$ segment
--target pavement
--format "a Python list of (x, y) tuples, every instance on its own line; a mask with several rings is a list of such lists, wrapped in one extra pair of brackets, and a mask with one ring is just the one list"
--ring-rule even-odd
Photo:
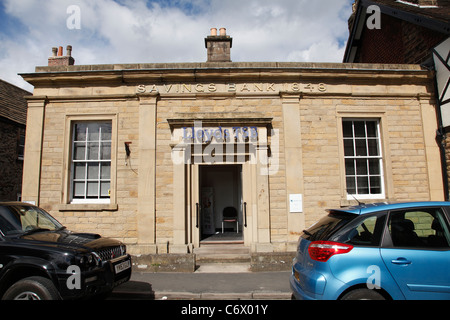
[(291, 296), (291, 292), (289, 286), (289, 279), (290, 271), (270, 272), (243, 272), (238, 269), (234, 271), (225, 268), (219, 272), (205, 268), (203, 271), (190, 273), (179, 273), (175, 272), (165, 273), (160, 272), (156, 273), (134, 271), (130, 281), (115, 288), (109, 299), (114, 300), (231, 300), (289, 300)]

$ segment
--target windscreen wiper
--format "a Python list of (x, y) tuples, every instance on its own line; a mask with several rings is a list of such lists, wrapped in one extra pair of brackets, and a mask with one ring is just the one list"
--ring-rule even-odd
[(33, 234), (39, 232), (50, 231), (50, 229), (44, 228), (34, 228), (36, 229), (32, 229), (24, 232), (23, 235), (28, 235)]

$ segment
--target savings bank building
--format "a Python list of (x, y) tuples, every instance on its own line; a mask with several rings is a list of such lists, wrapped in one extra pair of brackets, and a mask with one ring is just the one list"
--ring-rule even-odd
[(44, 208), (72, 230), (97, 233), (122, 240), (141, 266), (161, 270), (165, 268), (194, 270), (204, 251), (226, 252), (227, 245), (248, 257), (252, 270), (267, 270), (290, 265), (300, 233), (324, 215), (326, 208), (337, 208), (363, 202), (426, 200), (444, 200), (439, 149), (434, 139), (437, 125), (433, 91), (433, 73), (416, 65), (262, 62), (231, 62), (232, 39), (223, 28), (218, 32), (214, 27), (205, 39), (208, 61), (201, 63), (154, 63), (99, 65), (76, 65), (69, 45), (64, 56), (62, 48), (54, 48), (47, 66), (37, 67), (34, 73), (22, 74), (23, 78), (34, 86), (34, 94), (28, 97), (28, 113), (22, 197)]

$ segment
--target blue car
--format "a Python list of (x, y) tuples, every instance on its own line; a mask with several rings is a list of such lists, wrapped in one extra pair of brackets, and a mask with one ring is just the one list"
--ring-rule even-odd
[(429, 299), (450, 299), (450, 202), (413, 202), (392, 204), (384, 203), (361, 205), (333, 210), (327, 210), (328, 214), (312, 226), (303, 232), (298, 241), (297, 254), (294, 260), (290, 280), (293, 299), (314, 300), (404, 299), (418, 300)]

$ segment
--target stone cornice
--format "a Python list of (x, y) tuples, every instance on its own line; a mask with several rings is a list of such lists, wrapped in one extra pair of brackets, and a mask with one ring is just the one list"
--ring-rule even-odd
[(418, 65), (353, 64), (331, 63), (278, 63), (274, 62), (250, 63), (184, 63), (162, 64), (130, 64), (63, 66), (51, 67), (37, 67), (35, 73), (25, 73), (20, 75), (27, 81), (36, 87), (41, 87), (89, 85), (130, 85), (142, 83), (175, 83), (180, 82), (185, 83), (208, 82), (243, 82), (250, 81), (254, 82), (299, 81), (337, 81), (341, 80), (350, 81), (363, 80), (371, 82), (390, 81), (396, 82), (413, 81), (418, 82), (427, 81), (432, 78), (433, 73), (422, 68)]

